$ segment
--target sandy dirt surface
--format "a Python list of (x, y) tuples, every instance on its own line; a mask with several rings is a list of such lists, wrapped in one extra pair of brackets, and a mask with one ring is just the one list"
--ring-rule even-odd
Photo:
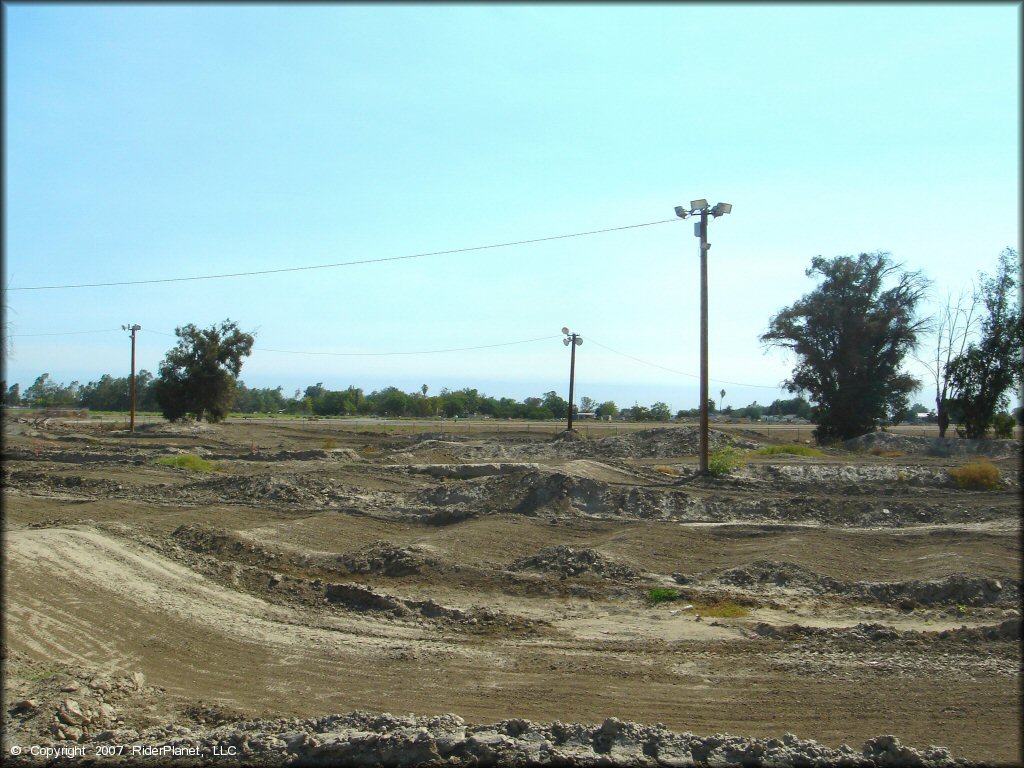
[[(265, 723), (309, 723), (307, 738), (333, 713), (405, 716), (399, 726), (434, 734), (440, 722), (414, 719), (452, 715), (465, 727), (510, 720), (588, 724), (639, 723), (672, 731), (778, 741), (788, 732), (835, 750), (889, 733), (917, 751), (937, 745), (972, 763), (1012, 764), (1020, 761), (1020, 443), (1012, 440), (938, 450), (924, 438), (878, 439), (811, 457), (748, 454), (746, 465), (726, 478), (702, 479), (696, 472), (697, 433), (683, 426), (586, 439), (481, 429), (468, 436), (422, 431), (401, 434), (281, 421), (198, 426), (146, 425), (133, 434), (84, 422), (35, 423), (9, 419), (4, 430), (4, 746), (154, 743)], [(980, 455), (1001, 469), (1003, 488), (977, 492), (957, 488), (947, 471)], [(711, 445), (731, 444), (750, 452), (769, 439), (753, 433), (714, 433)], [(211, 473), (154, 464), (182, 454), (196, 454), (218, 465)], [(528, 727), (504, 728), (502, 738), (522, 741)], [(654, 587), (678, 599), (651, 602)]]

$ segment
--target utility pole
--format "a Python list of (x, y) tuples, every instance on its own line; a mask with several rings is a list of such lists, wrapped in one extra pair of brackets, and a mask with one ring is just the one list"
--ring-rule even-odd
[(709, 441), (708, 410), (708, 312), (707, 255), (710, 245), (707, 241), (708, 212), (715, 218), (731, 212), (731, 204), (721, 202), (709, 209), (707, 199), (691, 201), (689, 211), (678, 205), (674, 210), (681, 219), (699, 212), (700, 220), (694, 227), (696, 236), (700, 238), (700, 426), (699, 430), (700, 472), (703, 476), (708, 474), (708, 445)]
[(563, 327), (562, 332), (567, 336), (562, 342), (567, 346), (571, 346), (570, 380), (569, 387), (568, 419), (567, 426), (567, 431), (571, 431), (573, 421), (574, 375), (575, 355), (576, 347), (582, 345), (583, 339), (579, 334), (571, 333), (567, 327)]
[(708, 402), (709, 391), (708, 372), (708, 313), (707, 252), (710, 246), (707, 241), (707, 206), (700, 210), (699, 234), (700, 238), (700, 393), (700, 423), (699, 428), (700, 474), (708, 475), (709, 449), (709, 425)]
[(136, 332), (141, 329), (141, 325), (135, 324), (131, 325), (122, 325), (122, 329), (131, 332), (131, 367), (130, 390), (130, 432), (134, 432), (136, 394), (136, 379), (135, 375), (136, 357)]

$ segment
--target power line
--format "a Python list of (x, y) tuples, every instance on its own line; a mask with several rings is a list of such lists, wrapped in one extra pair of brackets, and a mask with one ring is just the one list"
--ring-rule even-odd
[(370, 352), (342, 352), (285, 350), (262, 348), (254, 348), (253, 351), (270, 352), (275, 353), (338, 356), (384, 356), (407, 355), (434, 354), (487, 349), (550, 340), (559, 337), (556, 335), (547, 336), (530, 339), (467, 347), (414, 351)]
[(17, 287), (4, 287), (3, 291), (49, 290), (120, 286), (206, 280), (283, 273), (323, 269), (415, 259), (431, 256), (444, 255), (507, 247), (586, 236), (677, 222), (680, 219), (668, 219), (657, 221), (561, 235), (542, 237), (509, 242), (389, 257), (376, 258), (307, 266), (282, 268), (210, 275), (82, 284), (69, 284)]
[[(592, 336), (588, 336), (588, 341), (602, 348), (619, 355), (633, 360), (637, 362), (673, 373), (693, 378), (700, 378), (694, 374), (670, 368), (615, 350), (594, 340)], [(725, 380), (711, 379), (717, 383), (756, 388), (775, 389), (777, 390), (783, 388), (779, 386), (751, 384)]]
[(70, 332), (54, 332), (40, 333), (18, 334), (9, 334), (13, 337), (32, 337), (53, 336), (70, 335), (91, 334), (115, 332), (121, 329), (101, 329), (99, 330), (78, 331)]
[[(344, 352), (305, 350), (289, 350), (253, 347), (253, 352), (266, 352), (287, 354), (350, 357), (397, 356), (446, 353), (464, 351), (471, 351), (524, 344), (550, 340), (559, 337), (556, 335), (549, 335), (544, 337), (465, 347), (427, 350), (377, 352)], [(176, 335), (153, 330), (149, 330), (145, 332), (171, 337), (176, 337)]]

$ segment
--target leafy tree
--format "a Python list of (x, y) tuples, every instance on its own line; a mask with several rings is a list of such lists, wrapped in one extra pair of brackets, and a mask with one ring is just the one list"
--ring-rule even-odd
[(806, 273), (808, 277), (821, 276), (822, 282), (816, 289), (771, 318), (768, 331), (760, 337), (763, 344), (793, 351), (799, 360), (786, 386), (790, 392), (808, 392), (816, 405), (816, 440), (848, 439), (871, 431), (897, 409), (920, 382), (900, 370), (904, 357), (916, 346), (917, 336), (925, 323), (914, 316), (927, 284), (920, 272), (909, 273), (890, 261), (888, 254), (878, 252), (830, 259), (815, 257)]
[(23, 400), (29, 405), (36, 408), (59, 407), (69, 407), (77, 405), (79, 400), (79, 383), (75, 380), (69, 385), (65, 386), (51, 380), (49, 373), (43, 373), (36, 379), (34, 383), (25, 390)]
[(654, 403), (649, 410), (650, 420), (663, 422), (671, 420), (671, 412), (669, 406), (663, 402), (658, 401)]
[(635, 403), (629, 410), (628, 417), (630, 421), (642, 422), (651, 420), (650, 409)]
[(372, 412), (386, 416), (401, 416), (406, 413), (409, 396), (396, 387), (390, 386), (382, 390), (373, 392), (366, 398), (371, 404)]
[(1022, 355), (1024, 351), (1024, 327), (1017, 298), (1020, 266), (1018, 253), (1012, 249), (1006, 249), (1000, 254), (996, 275), (992, 277), (980, 275), (978, 297), (985, 313), (981, 323), (980, 338), (948, 364), (950, 387), (962, 412), (960, 434), (973, 438), (984, 437), (997, 411), (1007, 405), (1006, 393), (1016, 382), (1019, 386), (1024, 380), (1022, 372)]
[(14, 383), (7, 390), (4, 397), (4, 404), (8, 406), (19, 406), (21, 403), (21, 397), (20, 386), (18, 383)]
[(569, 403), (554, 391), (544, 393), (542, 404), (542, 408), (547, 409), (555, 419), (560, 419), (568, 417)]
[(588, 413), (595, 412), (600, 403), (589, 397), (581, 397), (580, 401), (579, 410), (581, 412)]
[(198, 420), (205, 418), (212, 423), (223, 420), (230, 410), (235, 390), (235, 381), (241, 369), (243, 361), (251, 352), (254, 341), (253, 334), (242, 332), (236, 323), (227, 319), (218, 325), (202, 330), (191, 324), (177, 328), (175, 332), (179, 340), (176, 346), (168, 352), (160, 366), (155, 385), (156, 399), (165, 418), (175, 421), (191, 416)]
[(613, 417), (613, 418), (619, 414), (619, 410), (614, 401), (607, 401), (598, 405), (595, 411), (596, 415), (601, 418), (609, 417)]

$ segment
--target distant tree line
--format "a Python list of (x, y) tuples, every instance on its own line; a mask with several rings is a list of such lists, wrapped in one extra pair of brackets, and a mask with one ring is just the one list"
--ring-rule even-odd
[[(922, 407), (909, 405), (909, 397), (922, 383), (902, 369), (904, 359), (918, 347), (921, 335), (930, 334), (937, 340), (926, 362), (936, 386), (936, 422), (943, 436), (952, 419), (960, 436), (978, 438), (992, 431), (997, 437), (1012, 434), (1014, 418), (1005, 412), (1010, 389), (1024, 385), (1024, 327), (1018, 294), (1021, 267), (1019, 254), (1011, 248), (1000, 253), (995, 276), (981, 274), (969, 302), (964, 295), (931, 318), (917, 315), (929, 285), (921, 272), (907, 272), (884, 252), (813, 259), (806, 276), (820, 278), (819, 286), (773, 316), (760, 339), (765, 346), (793, 352), (797, 363), (784, 387), (796, 398), (721, 410), (724, 415), (757, 420), (764, 416), (796, 416), (815, 422), (818, 442), (849, 439), (871, 431), (885, 423), (901, 423)], [(324, 416), (456, 417), (466, 415), (524, 419), (559, 419), (567, 417), (570, 405), (555, 390), (520, 401), (486, 396), (471, 387), (430, 396), (427, 384), (409, 394), (393, 386), (365, 394), (357, 387), (331, 391), (318, 383), (285, 399), (282, 388), (251, 389), (238, 380), (244, 358), (251, 353), (255, 337), (229, 320), (202, 330), (191, 324), (176, 329), (178, 343), (166, 354), (156, 377), (141, 370), (137, 380), (137, 410), (158, 409), (168, 419), (194, 418), (220, 422), (228, 413), (285, 413)], [(4, 391), (5, 404), (121, 411), (128, 409), (128, 380), (107, 375), (85, 385), (55, 383), (44, 372), (23, 394), (16, 383)], [(666, 403), (622, 409), (621, 415), (635, 421), (668, 421), (672, 415)], [(604, 418), (621, 414), (616, 404), (582, 397), (578, 411)], [(676, 413), (678, 419), (699, 415), (695, 409)], [(714, 399), (708, 399), (708, 412), (717, 412)], [(720, 392), (720, 409), (727, 393)]]
[[(503, 419), (547, 420), (567, 418), (569, 403), (555, 391), (517, 401), (508, 397), (498, 398), (479, 393), (476, 388), (444, 389), (432, 396), (425, 383), (419, 390), (407, 393), (393, 386), (366, 393), (356, 385), (340, 390), (327, 389), (321, 382), (286, 396), (282, 387), (249, 388), (242, 380), (234, 384), (230, 412), (242, 414), (283, 414), (316, 416), (447, 417), (482, 416)], [(5, 405), (41, 408), (80, 408), (98, 411), (126, 412), (129, 408), (129, 377), (116, 377), (106, 374), (96, 381), (81, 385), (76, 381), (66, 385), (54, 381), (44, 372), (22, 393), (17, 383), (6, 389)], [(592, 413), (599, 419), (622, 417), (631, 421), (648, 422), (668, 421), (674, 417), (668, 405), (660, 401), (646, 407), (636, 404), (621, 411), (614, 401), (599, 401), (583, 396), (573, 414)], [(786, 400), (778, 399), (765, 407), (755, 402), (743, 408), (726, 407), (721, 411), (709, 400), (710, 412), (740, 419), (758, 420), (763, 416), (793, 415), (810, 419), (812, 405), (800, 396)], [(149, 371), (140, 370), (136, 382), (136, 410), (161, 412), (157, 396), (158, 381)], [(698, 418), (699, 409), (677, 410), (676, 419)]]

